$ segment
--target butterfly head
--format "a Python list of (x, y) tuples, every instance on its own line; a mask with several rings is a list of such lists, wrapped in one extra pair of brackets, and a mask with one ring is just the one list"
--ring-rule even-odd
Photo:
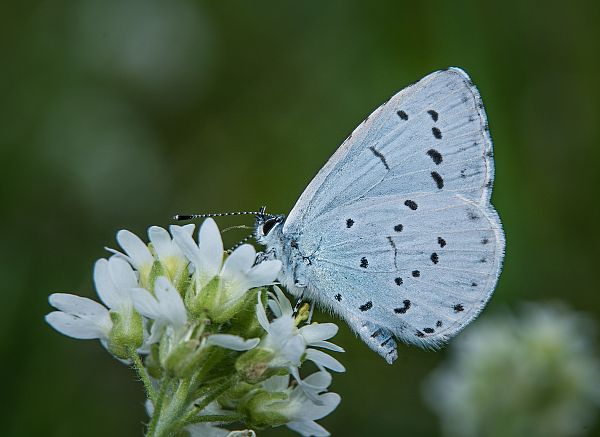
[(285, 216), (283, 215), (266, 214), (263, 206), (260, 211), (256, 216), (255, 227), (255, 235), (256, 241), (260, 244), (266, 245), (273, 239), (275, 235), (281, 233), (281, 226), (285, 220)]

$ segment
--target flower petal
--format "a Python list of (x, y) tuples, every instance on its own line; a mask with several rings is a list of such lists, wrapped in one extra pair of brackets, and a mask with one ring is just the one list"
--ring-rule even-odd
[(291, 316), (293, 313), (293, 309), (291, 303), (283, 292), (280, 287), (274, 286), (273, 288), (275, 292), (277, 297), (277, 301), (282, 314)]
[(95, 263), (94, 270), (94, 281), (97, 293), (103, 303), (109, 308), (114, 308), (120, 305), (122, 299), (117, 289), (111, 279), (109, 271), (109, 262), (105, 259), (100, 259)]
[(66, 313), (59, 311), (55, 311), (50, 313), (45, 316), (45, 320), (57, 331), (67, 336), (78, 339), (95, 339), (106, 338), (111, 327), (111, 320), (106, 309), (106, 318), (90, 319), (92, 318), (82, 318), (75, 315)]
[(151, 226), (148, 230), (148, 236), (151, 243), (153, 247), (156, 252), (158, 258), (162, 260), (169, 256), (173, 256), (173, 248), (176, 247), (172, 242), (171, 236), (169, 234), (164, 228), (156, 226)]
[(277, 260), (268, 260), (260, 263), (253, 267), (247, 274), (247, 286), (249, 289), (272, 283), (277, 277), (282, 265), (281, 261)]
[(256, 252), (253, 246), (244, 243), (243, 245), (234, 250), (232, 254), (225, 260), (221, 272), (221, 276), (226, 280), (234, 280), (238, 279), (242, 280), (246, 273), (251, 269), (256, 257)]
[(326, 390), (332, 382), (332, 377), (330, 373), (325, 371), (319, 371), (310, 375), (303, 380), (303, 383), (316, 389)]
[(269, 332), (270, 325), (266, 314), (265, 309), (262, 303), (261, 296), (262, 291), (258, 291), (258, 302), (256, 306), (256, 312), (257, 318), (260, 324), (266, 332)]
[(156, 279), (154, 291), (155, 291), (157, 300), (158, 300), (162, 317), (168, 320), (177, 327), (181, 327), (187, 323), (187, 312), (182, 298), (177, 290), (166, 277), (162, 276)]
[(327, 341), (318, 341), (310, 343), (312, 344), (309, 346), (322, 348), (330, 350), (337, 352), (345, 352), (345, 350), (341, 347), (337, 345)]
[(320, 367), (325, 367), (337, 372), (345, 372), (345, 368), (339, 361), (327, 354), (321, 351), (314, 349), (306, 349), (306, 359), (312, 361)]
[(224, 250), (221, 236), (218, 228), (215, 222), (212, 218), (207, 218), (203, 223), (199, 231), (199, 253), (201, 265), (196, 266), (201, 270), (200, 275), (207, 278), (211, 278), (217, 275), (221, 268)]
[(139, 270), (152, 265), (154, 259), (150, 251), (147, 246), (138, 236), (127, 230), (120, 230), (117, 234), (116, 240), (129, 257), (134, 267)]
[(160, 310), (158, 302), (154, 296), (148, 291), (142, 288), (134, 288), (131, 292), (131, 298), (137, 311), (142, 315), (152, 320), (156, 320), (161, 318), (160, 314)]
[(170, 229), (173, 236), (173, 239), (177, 245), (188, 259), (195, 265), (200, 264), (200, 251), (198, 246), (193, 239), (192, 235), (183, 227), (175, 226), (171, 226)]
[(262, 385), (264, 389), (270, 392), (279, 392), (284, 391), (288, 388), (289, 382), (289, 375), (275, 375), (262, 382)]
[(119, 257), (111, 257), (108, 261), (108, 268), (112, 282), (118, 289), (119, 297), (121, 301), (128, 298), (127, 294), (130, 289), (138, 286), (138, 281), (134, 271), (129, 263), (128, 263)]
[(259, 344), (260, 340), (259, 338), (255, 338), (247, 340), (241, 337), (235, 335), (225, 334), (213, 334), (208, 337), (206, 343), (208, 345), (214, 345), (222, 347), (228, 349), (238, 351), (244, 351), (249, 350), (255, 347)]
[(327, 437), (331, 434), (324, 428), (320, 425), (313, 421), (295, 421), (285, 424), (288, 428), (306, 437), (312, 436), (313, 437)]
[(307, 344), (310, 345), (316, 341), (320, 341), (328, 339), (336, 335), (338, 331), (338, 326), (333, 323), (313, 323), (313, 324), (304, 326), (298, 330), (302, 336), (303, 336)]
[(54, 293), (49, 296), (49, 304), (59, 310), (67, 313), (74, 314), (80, 317), (89, 318), (99, 318), (105, 316), (108, 312), (104, 306), (93, 300), (84, 297), (63, 293)]

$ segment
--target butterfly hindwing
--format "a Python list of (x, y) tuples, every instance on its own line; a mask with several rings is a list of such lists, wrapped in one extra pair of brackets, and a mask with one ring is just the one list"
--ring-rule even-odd
[[(406, 196), (389, 196), (363, 200), (347, 206), (334, 209), (314, 222), (316, 226), (327, 226), (327, 232), (322, 233), (313, 263), (309, 268), (311, 281), (308, 286), (314, 291), (315, 299), (343, 317), (346, 313), (354, 320), (368, 320), (391, 331), (406, 342), (435, 345), (453, 336), (480, 312), (494, 289), (501, 265), (503, 241), (497, 219), (493, 212), (482, 209), (478, 204), (455, 194), (414, 194)], [(412, 201), (417, 207), (413, 209), (405, 204)]]

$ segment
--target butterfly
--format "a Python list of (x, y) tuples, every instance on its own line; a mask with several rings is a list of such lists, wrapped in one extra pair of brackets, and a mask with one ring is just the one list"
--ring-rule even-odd
[(260, 213), (256, 218), (255, 237), (265, 247), (264, 258), (281, 260), (283, 265), (278, 279), (293, 294), (315, 303), (343, 319), (369, 347), (391, 364), (397, 357), (397, 339), (426, 348), (437, 348), (457, 334), (481, 312), (495, 289), (502, 265), (505, 241), (499, 217), (490, 202), (494, 173), (492, 145), (487, 119), (480, 95), (467, 73), (457, 67), (434, 72), (399, 92), (378, 108), (353, 131), (305, 189), (288, 216)]

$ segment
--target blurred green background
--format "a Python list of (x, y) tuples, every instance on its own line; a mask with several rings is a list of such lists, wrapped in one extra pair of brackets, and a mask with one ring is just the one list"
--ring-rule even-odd
[[(253, 210), (264, 204), (272, 212), (287, 213), (305, 186), (346, 136), (381, 102), (431, 71), (455, 65), (467, 69), (484, 97), (494, 140), (497, 176), (493, 201), (503, 221), (507, 238), (506, 264), (497, 291), (482, 317), (519, 302), (559, 299), (599, 320), (600, 298), (598, 283), (600, 136), (600, 7), (598, 2), (359, 1), (246, 1), (204, 2), (188, 0), (33, 1), (3, 2), (0, 6), (0, 121), (2, 220), (0, 319), (2, 435), (90, 436), (141, 435), (145, 418), (142, 389), (131, 371), (111, 358), (97, 342), (75, 341), (59, 335), (44, 323), (48, 293), (62, 291), (94, 297), (91, 275), (94, 260), (107, 255), (103, 246), (115, 247), (114, 234), (123, 227), (143, 235), (150, 224), (167, 225), (174, 212)], [(340, 358), (349, 371), (334, 378), (333, 390), (342, 395), (342, 405), (322, 423), (335, 436), (391, 435), (438, 436), (439, 422), (422, 400), (422, 382), (447, 354), (400, 346), (398, 361), (391, 367), (370, 351), (344, 326), (335, 341), (348, 351)], [(293, 435), (283, 427), (260, 435)], [(221, 226), (252, 222), (248, 220), (221, 220)], [(231, 233), (225, 237), (231, 244), (244, 235)], [(598, 424), (588, 434), (600, 434)]]

